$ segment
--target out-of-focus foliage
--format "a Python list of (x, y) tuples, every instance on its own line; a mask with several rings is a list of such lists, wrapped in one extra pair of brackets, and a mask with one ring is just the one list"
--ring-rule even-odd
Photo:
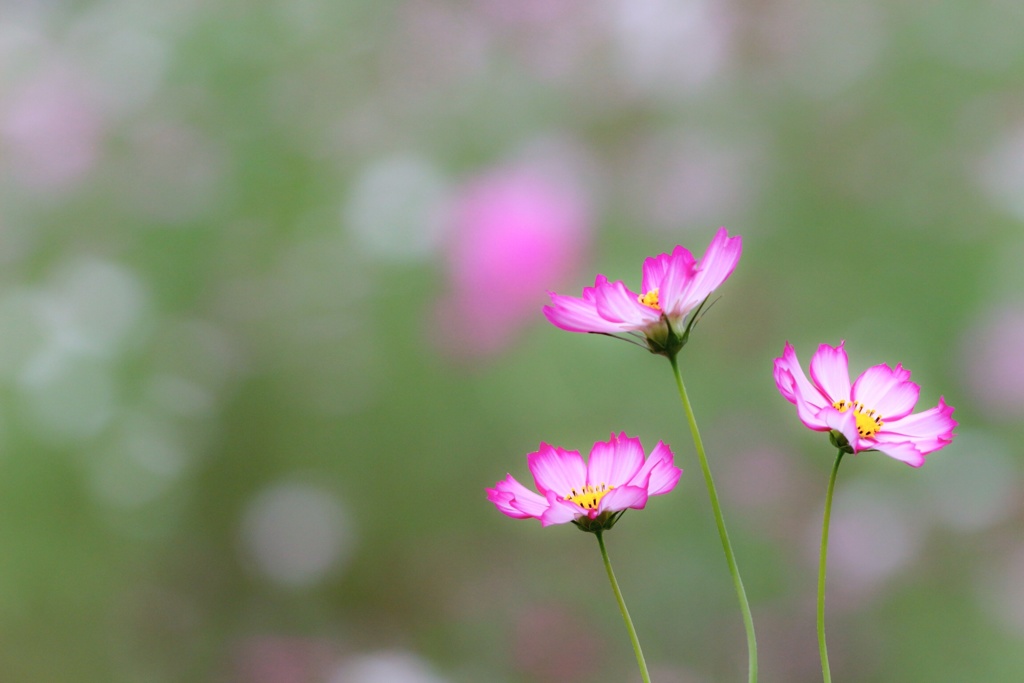
[(658, 683), (738, 681), (747, 663), (738, 612), (667, 363), (621, 342), (556, 331), (539, 315), (547, 289), (576, 294), (598, 271), (638, 286), (642, 259), (682, 243), (699, 253), (720, 224), (745, 237), (744, 258), (680, 357), (719, 483), (759, 632), (764, 683), (818, 680), (813, 608), (816, 538), (832, 449), (801, 426), (775, 390), (770, 365), (788, 339), (801, 349), (848, 339), (855, 374), (870, 364), (904, 362), (923, 387), (922, 406), (944, 397), (957, 408), (959, 439), (917, 471), (873, 453), (850, 459), (840, 474), (832, 532), (829, 614), (832, 667), (846, 681), (1024, 681), (1024, 550), (1021, 455), (1024, 406), (1024, 5), (1014, 0), (828, 3), (799, 0), (352, 0), (13, 2), (0, 2), (0, 680), (21, 682), (496, 683), (635, 680), (632, 657), (592, 539), (573, 530), (509, 521), (486, 502), (483, 489), (509, 472), (527, 479), (524, 456), (542, 441), (582, 450), (614, 431), (671, 443), (685, 472), (678, 490), (618, 523), (607, 544)]

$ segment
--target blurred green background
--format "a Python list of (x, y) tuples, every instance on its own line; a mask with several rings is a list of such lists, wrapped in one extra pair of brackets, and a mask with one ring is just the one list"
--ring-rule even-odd
[(744, 237), (742, 260), (681, 357), (758, 625), (763, 683), (819, 681), (814, 622), (816, 543), (832, 447), (801, 425), (772, 382), (772, 362), (789, 339), (806, 364), (818, 343), (846, 340), (854, 374), (875, 363), (904, 363), (922, 386), (922, 409), (945, 396), (960, 423), (957, 440), (917, 471), (874, 452), (848, 460), (839, 475), (830, 557), (829, 632), (833, 670), (841, 681), (1024, 681), (1024, 548), (1020, 446), (1024, 424), (1024, 4), (1013, 0), (829, 3), (806, 0), (294, 0), (182, 2), (0, 1), (0, 680), (15, 682), (487, 683), (638, 681), (634, 661), (593, 540), (573, 529), (506, 519), (486, 501), (484, 489), (509, 472), (527, 482), (526, 456), (541, 440), (585, 452), (613, 430), (671, 444), (685, 473), (677, 490), (626, 516), (606, 540), (656, 682), (741, 681), (747, 664), (741, 621), (667, 362), (621, 342), (557, 331), (539, 314), (549, 289), (575, 295), (600, 272), (638, 289), (642, 259), (683, 244), (700, 256), (718, 225)]

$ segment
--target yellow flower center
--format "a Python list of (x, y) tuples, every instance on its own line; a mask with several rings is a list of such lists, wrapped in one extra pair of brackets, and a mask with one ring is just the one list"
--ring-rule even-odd
[(840, 412), (845, 412), (852, 407), (854, 411), (858, 433), (863, 438), (872, 438), (881, 428), (884, 424), (881, 416), (877, 414), (875, 410), (871, 409), (865, 409), (863, 405), (859, 402), (853, 402), (845, 400), (838, 400), (832, 406)]
[(661, 311), (659, 303), (659, 290), (656, 288), (638, 297), (638, 302), (655, 310)]
[(564, 500), (573, 502), (588, 510), (597, 509), (600, 500), (615, 487), (602, 484), (598, 486), (585, 485), (581, 490), (573, 489), (570, 495), (565, 496)]

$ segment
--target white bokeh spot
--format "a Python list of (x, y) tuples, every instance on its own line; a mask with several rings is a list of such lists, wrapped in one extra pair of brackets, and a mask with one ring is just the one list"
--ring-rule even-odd
[(447, 679), (436, 673), (426, 660), (410, 652), (396, 650), (377, 652), (363, 655), (347, 660), (337, 667), (328, 679), (328, 683), (449, 683)]
[(447, 182), (436, 168), (426, 161), (414, 156), (395, 156), (378, 160), (363, 171), (353, 183), (342, 211), (342, 217), (346, 228), (351, 231), (361, 249), (370, 255), (388, 261), (415, 261), (427, 258), (438, 248), (442, 237), (448, 192)]
[(334, 494), (313, 485), (295, 482), (282, 482), (273, 485), (255, 497), (244, 512), (241, 531), (244, 548), (260, 573), (275, 582), (290, 587), (302, 587), (318, 582), (346, 563), (351, 553), (354, 537), (350, 522), (340, 502)]

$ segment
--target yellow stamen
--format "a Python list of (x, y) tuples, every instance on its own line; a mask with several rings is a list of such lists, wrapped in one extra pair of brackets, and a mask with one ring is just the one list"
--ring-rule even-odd
[(598, 486), (586, 485), (581, 490), (572, 489), (571, 494), (564, 497), (565, 500), (573, 502), (588, 510), (597, 509), (600, 501), (607, 493), (611, 491), (614, 487), (602, 483)]
[(872, 438), (881, 428), (885, 424), (881, 417), (874, 409), (865, 409), (863, 405), (859, 402), (853, 402), (845, 400), (838, 400), (832, 406), (840, 412), (845, 412), (852, 407), (854, 411), (858, 433), (863, 438)]
[(638, 297), (638, 302), (644, 305), (659, 311), (661, 310), (659, 303), (659, 290), (656, 288)]

